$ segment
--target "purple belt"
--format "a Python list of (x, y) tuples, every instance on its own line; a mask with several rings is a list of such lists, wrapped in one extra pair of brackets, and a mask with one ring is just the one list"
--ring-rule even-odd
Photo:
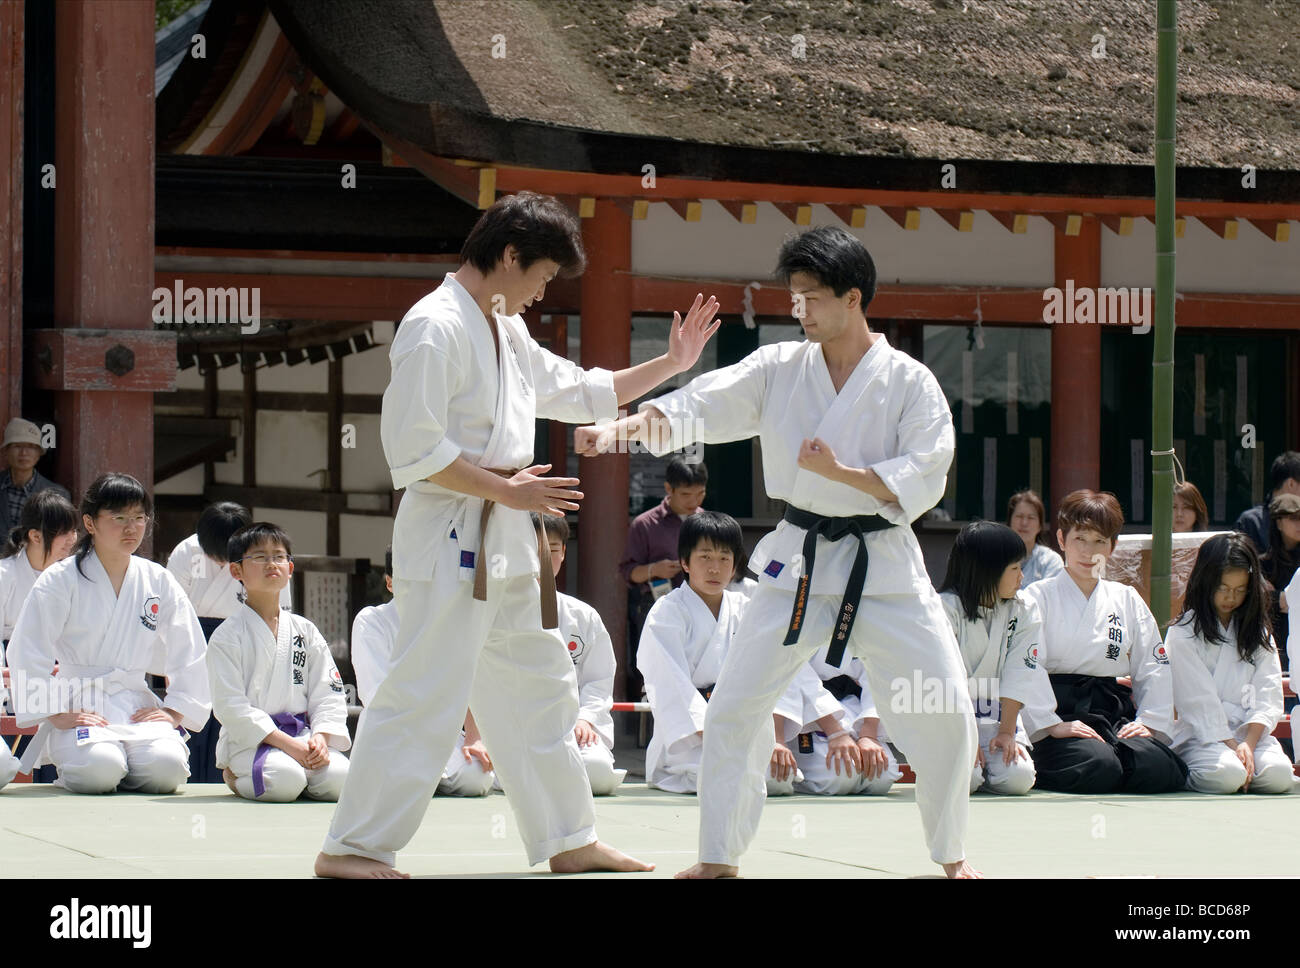
[[(252, 772), (253, 789), (255, 797), (260, 797), (265, 793), (264, 772), (265, 761), (273, 746), (264, 742), (258, 745), (253, 761)], [(279, 713), (271, 717), (274, 724), (279, 730), (293, 737), (310, 725), (306, 714)]]

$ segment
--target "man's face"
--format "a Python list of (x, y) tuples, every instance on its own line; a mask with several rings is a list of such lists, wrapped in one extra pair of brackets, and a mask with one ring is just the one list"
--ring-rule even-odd
[(499, 289), (505, 301), (505, 315), (516, 315), (543, 298), (547, 284), (554, 279), (559, 270), (559, 264), (549, 259), (539, 259), (525, 270), (513, 245), (506, 246), (498, 276)]
[(799, 319), (808, 341), (822, 343), (835, 338), (842, 334), (849, 326), (855, 307), (860, 310), (861, 293), (855, 288), (851, 288), (842, 296), (837, 297), (831, 289), (821, 284), (816, 277), (804, 272), (796, 272), (791, 275), (789, 286), (792, 298), (792, 315)]
[(6, 467), (11, 470), (31, 471), (41, 456), (41, 448), (31, 443), (14, 443), (5, 448)]
[(706, 485), (684, 485), (675, 487), (665, 484), (670, 511), (675, 514), (682, 515), (693, 514), (701, 506), (706, 494)]

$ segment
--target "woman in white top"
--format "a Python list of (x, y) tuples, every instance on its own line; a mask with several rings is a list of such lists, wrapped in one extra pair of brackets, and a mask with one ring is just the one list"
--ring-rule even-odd
[(1046, 512), (1041, 498), (1032, 490), (1026, 489), (1013, 494), (1008, 503), (1007, 524), (1019, 535), (1025, 546), (1025, 557), (1021, 565), (1021, 575), (1020, 588), (1024, 588), (1036, 581), (1056, 574), (1065, 569), (1061, 556), (1047, 545)]
[(1294, 785), (1291, 764), (1278, 741), (1270, 735), (1283, 713), (1280, 660), (1270, 630), (1266, 591), (1257, 554), (1250, 539), (1239, 533), (1212, 536), (1201, 547), (1189, 581), (1183, 612), (1166, 636), (1173, 672), (1176, 719), (1173, 748), (1189, 768), (1188, 788), (1204, 793), (1289, 793)]
[(36, 580), (45, 568), (69, 555), (77, 538), (77, 512), (69, 500), (58, 491), (48, 489), (36, 493), (25, 503), (19, 525), (8, 534), (0, 564), (0, 639), (8, 642), (23, 604)]

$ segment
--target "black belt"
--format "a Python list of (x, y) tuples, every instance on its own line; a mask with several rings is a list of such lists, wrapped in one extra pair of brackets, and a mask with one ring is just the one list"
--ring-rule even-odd
[(856, 698), (861, 699), (862, 690), (858, 682), (848, 675), (839, 675), (823, 682), (824, 688), (838, 701), (842, 702), (846, 697), (851, 695)]
[(716, 686), (715, 684), (704, 687), (697, 687), (698, 693), (704, 698), (706, 702), (710, 700), (712, 692)]
[(797, 643), (805, 617), (814, 564), (817, 536), (821, 535), (829, 541), (837, 541), (851, 535), (858, 539), (858, 545), (828, 653), (827, 664), (837, 667), (842, 661), (862, 595), (868, 564), (868, 553), (864, 534), (893, 527), (893, 523), (876, 514), (845, 517), (825, 517), (787, 505), (783, 519), (806, 530), (802, 553), (804, 567), (799, 579), (790, 624), (783, 644), (789, 646)]

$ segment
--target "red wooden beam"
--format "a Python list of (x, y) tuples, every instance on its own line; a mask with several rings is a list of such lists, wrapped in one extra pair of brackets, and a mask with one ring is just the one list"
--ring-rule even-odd
[[(1059, 325), (1052, 332), (1050, 355), (1052, 404), (1051, 410), (1050, 497), (1049, 509), (1056, 507), (1068, 492), (1081, 488), (1099, 487), (1100, 456), (1101, 326)], [(1100, 223), (1094, 219), (1084, 219), (1077, 236), (1066, 235), (1059, 227), (1055, 233), (1055, 286), (1063, 288), (1072, 279), (1075, 288), (1099, 286), (1101, 260)]]
[(175, 389), (175, 334), (165, 330), (100, 329), (67, 328), (63, 329), (29, 331), (27, 345), (27, 378), (32, 385), (40, 389), (60, 391), (169, 391)]
[(9, 227), (0, 243), (0, 392), (0, 427), (21, 414), (22, 392), (22, 278), (23, 170), (24, 38), (24, 3), (0, 3), (0, 65), (0, 126), (0, 218)]

